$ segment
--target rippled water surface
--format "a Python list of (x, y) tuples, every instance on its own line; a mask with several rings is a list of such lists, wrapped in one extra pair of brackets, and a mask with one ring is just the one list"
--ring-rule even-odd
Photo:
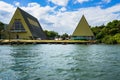
[(1, 45), (0, 48), (0, 80), (120, 80), (120, 45), (61, 45), (59, 44), (55, 45), (45, 44), (41, 44), (39, 45), (12, 45), (14, 46), (6, 45)]

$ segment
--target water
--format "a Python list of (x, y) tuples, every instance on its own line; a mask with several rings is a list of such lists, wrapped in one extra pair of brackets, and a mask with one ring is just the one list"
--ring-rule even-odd
[(120, 80), (120, 45), (59, 45), (42, 44), (38, 45), (12, 45), (14, 46), (6, 45), (1, 45), (0, 48), (0, 80)]

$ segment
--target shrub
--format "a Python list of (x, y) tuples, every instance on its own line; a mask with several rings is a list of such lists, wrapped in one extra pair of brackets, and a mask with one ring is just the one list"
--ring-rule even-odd
[(116, 42), (120, 44), (120, 33), (119, 33), (115, 35), (114, 38), (116, 41)]
[(111, 44), (117, 44), (117, 42), (113, 36), (106, 36), (102, 39), (102, 43)]

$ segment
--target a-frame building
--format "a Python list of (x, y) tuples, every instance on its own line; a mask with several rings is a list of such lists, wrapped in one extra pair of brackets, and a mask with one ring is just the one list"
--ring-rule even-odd
[(46, 39), (46, 36), (41, 27), (41, 26), (36, 18), (26, 12), (19, 8), (17, 8), (9, 24), (7, 29), (8, 33), (7, 38), (12, 39)]
[(72, 38), (70, 39), (77, 40), (90, 40), (94, 39), (94, 35), (91, 29), (90, 28), (90, 27), (86, 19), (85, 20), (85, 16), (83, 15), (75, 30), (72, 35)]

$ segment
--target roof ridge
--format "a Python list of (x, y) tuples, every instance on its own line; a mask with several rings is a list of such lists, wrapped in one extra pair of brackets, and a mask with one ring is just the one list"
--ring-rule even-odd
[[(37, 20), (37, 18), (33, 16), (19, 7), (16, 8), (20, 10), (20, 13), (21, 11), (32, 17)], [(22, 14), (23, 13), (21, 13), (21, 14)]]

